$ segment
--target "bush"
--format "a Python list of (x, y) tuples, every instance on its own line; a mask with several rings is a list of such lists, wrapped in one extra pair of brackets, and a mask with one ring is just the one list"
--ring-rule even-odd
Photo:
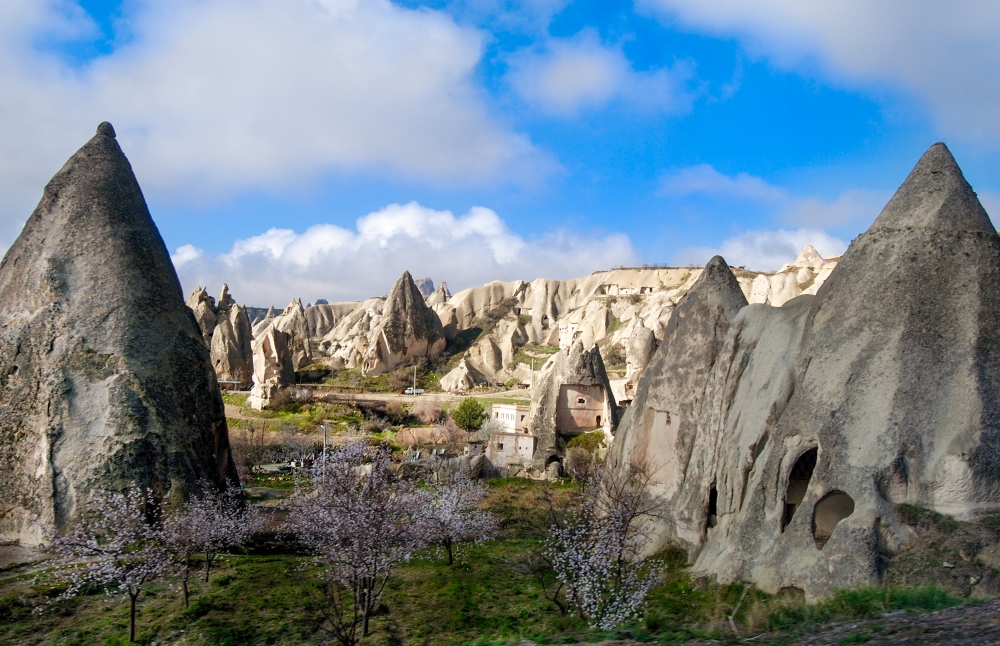
[(470, 432), (480, 428), (486, 416), (482, 405), (476, 398), (465, 398), (452, 413), (452, 418), (459, 427)]
[(445, 416), (444, 412), (439, 406), (428, 400), (422, 400), (415, 404), (413, 408), (412, 414), (424, 424), (432, 425), (441, 423)]
[(578, 448), (592, 454), (605, 446), (605, 439), (604, 432), (599, 430), (579, 435), (571, 439), (567, 444), (567, 449)]

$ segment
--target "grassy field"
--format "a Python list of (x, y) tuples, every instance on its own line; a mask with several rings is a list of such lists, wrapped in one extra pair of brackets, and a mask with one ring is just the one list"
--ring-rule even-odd
[[(547, 525), (549, 499), (559, 502), (574, 492), (574, 486), (509, 479), (491, 481), (488, 505), (502, 520), (498, 540), (461, 547), (453, 567), (434, 549), (416, 555), (394, 573), (384, 595), (384, 610), (374, 619), (368, 644), (478, 645), (515, 644), (522, 639), (549, 644), (618, 638), (665, 644), (679, 643), (696, 637), (726, 641), (734, 638), (727, 619), (745, 591), (741, 585), (719, 586), (688, 575), (684, 553), (674, 549), (660, 555), (664, 563), (661, 583), (652, 591), (641, 616), (611, 633), (595, 632), (577, 618), (562, 615), (546, 595), (545, 583), (551, 583), (552, 573), (532, 565)], [(320, 629), (316, 569), (307, 555), (261, 552), (228, 556), (213, 572), (211, 582), (193, 581), (190, 607), (185, 610), (179, 588), (169, 580), (151, 585), (140, 600), (137, 637), (141, 644), (263, 645), (324, 644), (329, 637)], [(127, 643), (128, 604), (96, 592), (68, 601), (53, 601), (60, 589), (24, 567), (0, 571), (0, 644), (113, 645)], [(734, 620), (743, 636), (769, 632), (781, 642), (815, 630), (824, 622), (834, 619), (876, 617), (895, 609), (934, 610), (962, 602), (960, 598), (934, 586), (876, 588), (844, 591), (821, 604), (808, 606), (800, 598), (771, 596), (750, 588)]]

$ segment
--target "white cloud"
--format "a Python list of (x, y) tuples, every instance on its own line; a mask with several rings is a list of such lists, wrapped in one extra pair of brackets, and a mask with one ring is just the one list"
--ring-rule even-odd
[(813, 196), (803, 197), (796, 196), (785, 189), (774, 185), (761, 178), (744, 173), (729, 177), (706, 163), (672, 172), (661, 178), (658, 194), (665, 197), (680, 198), (695, 196), (704, 197), (713, 200), (764, 208), (768, 216), (795, 225), (831, 227), (853, 222), (871, 223), (891, 196), (889, 192), (852, 189), (842, 192), (836, 199), (829, 201)]
[(46, 181), (72, 152), (90, 137), (100, 120), (112, 121), (148, 195), (170, 200), (217, 199), (249, 189), (297, 187), (331, 171), (375, 170), (419, 181), (464, 185), (535, 181), (557, 167), (548, 156), (494, 117), (473, 76), (483, 51), (483, 32), (459, 26), (443, 12), (404, 9), (386, 0), (186, 0), (129, 2), (124, 25), (131, 37), (112, 52), (77, 66), (37, 45), (93, 38), (97, 27), (73, 0), (6, 0), (0, 4), (0, 114), (0, 228), (0, 243), (24, 220)]
[(770, 57), (780, 67), (818, 73), (837, 82), (863, 86), (886, 84), (911, 92), (926, 102), (944, 134), (970, 139), (988, 138), (994, 145), (1000, 143), (1000, 121), (996, 117), (996, 107), (1000, 101), (1000, 77), (995, 73), (1000, 66), (1000, 4), (992, 0), (965, 0), (961, 2), (942, 2), (935, 0), (761, 0), (752, 3), (741, 0), (640, 0), (639, 7), (658, 13), (674, 25), (719, 36), (739, 38), (753, 54)]
[(789, 197), (784, 190), (770, 184), (764, 180), (742, 172), (733, 177), (726, 176), (707, 164), (701, 164), (689, 168), (685, 168), (663, 177), (660, 184), (659, 194), (680, 197), (701, 194), (708, 194), (723, 197), (758, 200), (768, 202), (782, 202)]
[(617, 265), (635, 265), (639, 258), (626, 234), (590, 235), (586, 236), (557, 232), (536, 240), (526, 240), (511, 232), (501, 218), (489, 208), (474, 207), (458, 218), (449, 211), (436, 211), (413, 202), (404, 205), (393, 204), (358, 219), (354, 231), (329, 224), (316, 225), (301, 233), (285, 229), (272, 229), (262, 234), (236, 242), (229, 253), (214, 258), (190, 245), (181, 246), (172, 257), (186, 292), (201, 284), (215, 290), (227, 281), (236, 299), (254, 306), (282, 305), (295, 296), (309, 302), (325, 297), (332, 302), (384, 295), (405, 269), (416, 277), (431, 276), (437, 283), (445, 280), (453, 291), (497, 280), (576, 277)]
[(543, 48), (528, 48), (514, 53), (508, 58), (509, 69), (507, 79), (514, 91), (528, 102), (550, 114), (561, 116), (573, 116), (582, 109), (601, 107), (618, 98), (635, 109), (679, 113), (689, 110), (694, 96), (686, 86), (693, 75), (693, 64), (687, 61), (678, 62), (673, 67), (647, 71), (636, 71), (619, 47), (602, 44), (597, 33), (587, 28), (572, 38), (548, 40)]
[(740, 266), (760, 271), (775, 271), (784, 264), (793, 261), (805, 245), (811, 244), (825, 257), (839, 256), (847, 249), (847, 243), (818, 229), (802, 228), (797, 230), (753, 231), (725, 240), (718, 248), (699, 247), (683, 249), (677, 252), (672, 259), (673, 264), (697, 266), (704, 265), (713, 255), (720, 255), (732, 266)]

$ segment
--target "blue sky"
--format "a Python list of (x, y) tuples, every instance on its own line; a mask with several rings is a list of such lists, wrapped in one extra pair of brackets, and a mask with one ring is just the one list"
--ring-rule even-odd
[(937, 3), (921, 0), (835, 3), (774, 0), (505, 1), (187, 0), (11, 0), (0, 9), (0, 74), (5, 79), (0, 145), (0, 245), (9, 245), (40, 195), (43, 184), (104, 118), (114, 123), (187, 290), (228, 281), (237, 298), (253, 304), (281, 304), (293, 297), (351, 299), (384, 293), (403, 269), (463, 288), (497, 279), (565, 278), (612, 266), (645, 263), (700, 264), (720, 250), (732, 264), (774, 270), (810, 241), (827, 255), (837, 254), (870, 223), (926, 147), (946, 140), (988, 210), (1000, 206), (1000, 120), (997, 115), (1000, 11), (988, 2)]

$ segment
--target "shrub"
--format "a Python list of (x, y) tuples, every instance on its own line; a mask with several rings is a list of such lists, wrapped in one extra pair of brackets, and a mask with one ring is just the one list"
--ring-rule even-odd
[(452, 418), (459, 427), (467, 431), (472, 431), (480, 428), (486, 416), (482, 405), (476, 398), (465, 398), (452, 413)]
[(423, 423), (428, 425), (441, 423), (445, 416), (444, 412), (439, 406), (428, 400), (422, 400), (415, 404), (413, 408), (412, 414)]

